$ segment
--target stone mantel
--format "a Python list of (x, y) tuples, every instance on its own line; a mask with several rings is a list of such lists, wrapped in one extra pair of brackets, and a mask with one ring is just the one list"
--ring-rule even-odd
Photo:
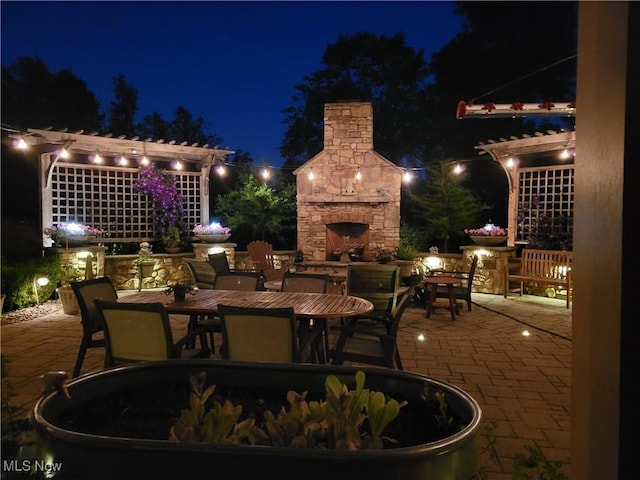
[(383, 196), (371, 196), (359, 195), (298, 195), (298, 201), (309, 203), (367, 203), (371, 204), (388, 203), (392, 201), (391, 197), (387, 195)]

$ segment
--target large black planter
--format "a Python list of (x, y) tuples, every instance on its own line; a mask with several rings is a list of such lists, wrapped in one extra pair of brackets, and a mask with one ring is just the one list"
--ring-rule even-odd
[[(415, 374), (385, 369), (319, 365), (238, 363), (195, 359), (129, 365), (82, 376), (68, 383), (69, 401), (57, 392), (38, 401), (34, 413), (35, 424), (43, 446), (42, 453), (53, 462), (58, 462), (62, 470), (54, 477), (59, 479), (168, 478), (221, 478), (232, 479), (259, 478), (350, 479), (363, 478), (467, 480), (473, 478), (476, 470), (474, 440), (479, 427), (481, 411), (476, 401), (457, 387)], [(139, 415), (141, 424), (146, 424), (144, 417), (152, 410), (163, 409), (164, 399), (170, 398), (175, 405), (167, 407), (174, 416), (187, 405), (189, 392), (188, 381), (190, 375), (202, 371), (207, 372), (207, 383), (268, 391), (309, 391), (309, 396), (324, 397), (324, 382), (327, 375), (334, 374), (351, 388), (357, 369), (366, 372), (366, 388), (383, 392), (399, 400), (403, 399), (418, 404), (426, 382), (433, 391), (441, 390), (445, 393), (451, 414), (456, 417), (461, 430), (449, 436), (413, 446), (380, 450), (341, 451), (324, 449), (307, 449), (238, 445), (212, 445), (175, 443), (162, 439), (169, 425), (154, 425), (158, 431), (149, 433), (149, 438), (132, 438), (117, 433), (118, 417)], [(101, 400), (115, 391), (122, 393), (123, 402), (113, 423), (113, 432), (85, 433), (96, 410), (108, 416), (109, 403)], [(141, 406), (133, 403), (139, 392), (146, 392)], [(419, 430), (421, 421), (407, 428)]]

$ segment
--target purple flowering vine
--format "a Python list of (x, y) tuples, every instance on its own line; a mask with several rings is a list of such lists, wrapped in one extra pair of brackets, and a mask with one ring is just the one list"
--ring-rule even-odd
[(138, 179), (136, 183), (136, 189), (142, 194), (148, 195), (151, 200), (153, 225), (156, 235), (163, 235), (169, 227), (175, 226), (181, 231), (185, 229), (184, 220), (184, 215), (183, 198), (176, 185), (174, 178), (155, 169), (154, 165), (150, 165), (140, 169)]

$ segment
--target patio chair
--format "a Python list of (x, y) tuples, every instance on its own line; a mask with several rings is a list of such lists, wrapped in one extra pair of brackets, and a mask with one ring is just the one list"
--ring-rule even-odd
[[(118, 297), (116, 289), (111, 281), (108, 277), (100, 277), (98, 278), (71, 282), (70, 285), (76, 297), (81, 315), (81, 324), (83, 329), (83, 333), (73, 372), (72, 376), (76, 377), (80, 374), (86, 353), (88, 348), (105, 348), (104, 330), (101, 317), (93, 301), (99, 299), (109, 301), (117, 301)], [(105, 367), (107, 360), (105, 353)]]
[(342, 325), (334, 325), (330, 329), (340, 333), (335, 347), (330, 353), (333, 364), (341, 365), (346, 361), (361, 364), (366, 364), (403, 370), (402, 364), (396, 340), (400, 321), (410, 298), (410, 294), (403, 294), (390, 315), (391, 321), (389, 330), (380, 328), (377, 332), (370, 328), (364, 328), (356, 326)]
[[(214, 281), (214, 289), (245, 291), (256, 291), (260, 289), (261, 279), (261, 272), (257, 271), (233, 271), (235, 272), (221, 273), (217, 274)], [(189, 331), (208, 334), (211, 351), (215, 354), (215, 339), (214, 334), (221, 333), (221, 325), (219, 316), (211, 315), (195, 315), (191, 317)]]
[(263, 271), (266, 281), (282, 281), (286, 269), (282, 268), (276, 268), (275, 263), (272, 244), (261, 240), (256, 240), (249, 243), (247, 247), (250, 257), (256, 268)]
[[(279, 308), (260, 308), (238, 307), (219, 305), (218, 310), (221, 322), (224, 347), (222, 358), (237, 361), (249, 361), (283, 363), (303, 363), (303, 357), (298, 353), (305, 351), (298, 348), (298, 339), (296, 333), (296, 319), (293, 307)], [(308, 336), (307, 343), (302, 345), (303, 349), (314, 340), (314, 336)]]
[(183, 262), (187, 267), (192, 277), (194, 282), (198, 288), (207, 289), (213, 289), (216, 276), (216, 272), (215, 271), (208, 261), (187, 258), (183, 258)]
[(350, 319), (352, 324), (358, 323), (362, 320), (371, 320), (374, 324), (381, 322), (388, 326), (391, 320), (391, 314), (396, 306), (400, 281), (400, 266), (393, 264), (354, 264), (347, 267), (347, 294), (367, 299), (373, 303), (374, 307), (373, 311), (366, 315)]
[[(438, 275), (450, 276), (461, 279), (461, 285), (453, 287), (456, 298), (456, 300), (462, 300), (466, 302), (468, 311), (472, 311), (472, 301), (471, 296), (474, 277), (478, 262), (478, 256), (474, 255), (468, 272), (440, 271), (439, 270)], [(436, 291), (436, 298), (448, 298), (448, 291), (446, 286), (437, 286)]]
[(155, 361), (180, 358), (208, 357), (208, 352), (201, 349), (186, 348), (191, 343), (191, 335), (186, 335), (174, 343), (168, 315), (162, 303), (122, 303), (97, 300), (94, 304), (101, 315), (105, 326), (105, 341), (107, 353), (107, 366), (114, 366), (122, 364), (144, 361)]
[[(318, 273), (292, 272), (287, 271), (284, 275), (281, 290), (283, 292), (327, 293), (330, 278), (329, 274)], [(299, 336), (302, 341), (309, 332), (309, 329), (317, 328), (320, 331), (321, 339), (324, 343), (324, 351), (322, 351), (322, 343), (314, 346), (316, 349), (315, 356), (321, 355), (323, 362), (329, 350), (329, 344), (326, 318), (319, 318), (315, 319), (311, 319), (307, 322), (301, 323), (299, 330)]]

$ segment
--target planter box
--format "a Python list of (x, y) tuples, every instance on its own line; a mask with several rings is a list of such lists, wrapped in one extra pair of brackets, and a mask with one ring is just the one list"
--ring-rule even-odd
[[(34, 413), (35, 424), (45, 452), (51, 462), (61, 462), (61, 471), (55, 478), (95, 478), (259, 478), (267, 475), (282, 478), (329, 479), (380, 478), (469, 480), (476, 472), (474, 440), (481, 418), (481, 410), (473, 398), (458, 388), (420, 375), (387, 369), (321, 365), (278, 364), (198, 360), (174, 360), (134, 364), (85, 375), (68, 382), (69, 401), (57, 392), (38, 401)], [(331, 373), (353, 389), (355, 372), (362, 369), (366, 375), (365, 388), (383, 392), (399, 400), (405, 399), (422, 409), (420, 398), (426, 383), (432, 391), (444, 391), (451, 415), (455, 416), (461, 427), (458, 432), (447, 437), (408, 447), (354, 451), (253, 446), (174, 443), (164, 439), (172, 422), (160, 425), (140, 419), (141, 426), (153, 423), (158, 431), (147, 438), (133, 438), (117, 434), (117, 420), (123, 415), (144, 417), (150, 409), (159, 409), (165, 398), (173, 398), (176, 404), (168, 408), (172, 416), (177, 417), (188, 402), (190, 375), (202, 371), (207, 373), (207, 384), (215, 384), (219, 387), (246, 388), (262, 392), (282, 392), (283, 402), (287, 390), (309, 391), (308, 398), (324, 398), (324, 380)], [(104, 397), (115, 391), (124, 393), (112, 426), (113, 432), (89, 433), (91, 429), (84, 424), (94, 418), (92, 411), (106, 416), (112, 402), (103, 402)], [(150, 401), (137, 406), (131, 399), (131, 392), (144, 392)], [(417, 433), (432, 418), (425, 418), (405, 427)]]

